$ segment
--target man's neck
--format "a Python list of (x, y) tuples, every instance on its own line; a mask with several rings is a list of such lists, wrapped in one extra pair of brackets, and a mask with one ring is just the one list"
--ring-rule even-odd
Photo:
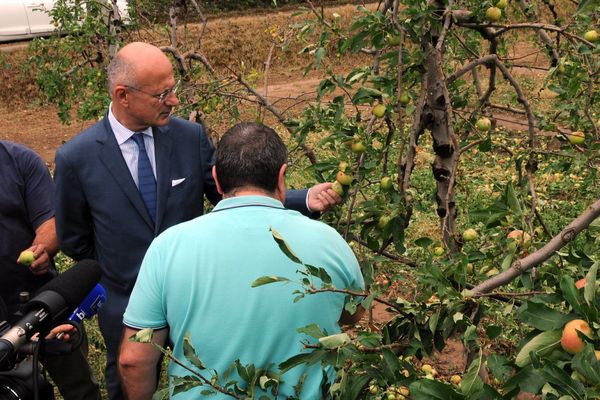
[(273, 192), (269, 192), (269, 191), (254, 187), (243, 187), (241, 188), (237, 188), (227, 193), (224, 193), (223, 196), (224, 199), (229, 198), (247, 196), (262, 196), (272, 198), (281, 201), (281, 199), (277, 191)]

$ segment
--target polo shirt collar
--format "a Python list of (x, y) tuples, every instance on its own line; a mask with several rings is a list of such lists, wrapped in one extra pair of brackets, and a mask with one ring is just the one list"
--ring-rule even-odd
[(246, 196), (237, 196), (223, 199), (214, 207), (213, 211), (218, 211), (235, 208), (241, 207), (256, 206), (262, 206), (285, 209), (284, 208), (283, 204), (278, 200), (270, 197), (258, 195), (250, 195)]
[[(112, 101), (109, 106), (108, 119), (111, 128), (119, 145), (123, 144), (126, 141), (134, 134), (137, 133), (130, 130), (121, 124), (116, 118), (112, 112)], [(153, 135), (151, 126), (140, 132), (152, 137)]]

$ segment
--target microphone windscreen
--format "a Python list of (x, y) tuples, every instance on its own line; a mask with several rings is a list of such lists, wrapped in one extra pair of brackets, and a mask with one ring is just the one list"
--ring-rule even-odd
[(75, 264), (74, 266), (62, 273), (39, 289), (36, 293), (40, 294), (46, 291), (52, 291), (58, 293), (64, 300), (68, 309), (73, 310), (77, 308), (99, 281), (101, 277), (101, 268), (97, 261), (89, 259), (84, 259)]

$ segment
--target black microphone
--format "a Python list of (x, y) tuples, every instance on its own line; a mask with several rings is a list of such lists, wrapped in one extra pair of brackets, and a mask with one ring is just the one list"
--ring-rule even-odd
[(82, 260), (66, 271), (62, 273), (39, 289), (36, 296), (23, 307), (24, 317), (15, 323), (13, 327), (0, 337), (0, 367), (25, 343), (35, 334), (39, 332), (44, 336), (51, 328), (53, 323), (63, 320), (69, 315), (71, 311), (77, 308), (82, 301), (100, 280), (101, 272), (99, 264), (93, 260)]

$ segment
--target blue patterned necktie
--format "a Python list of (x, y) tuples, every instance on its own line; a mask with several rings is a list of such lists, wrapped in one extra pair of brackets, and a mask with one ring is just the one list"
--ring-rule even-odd
[(135, 133), (131, 138), (135, 141), (138, 146), (139, 151), (138, 156), (138, 164), (137, 168), (138, 176), (138, 189), (153, 222), (155, 222), (157, 197), (156, 192), (156, 180), (154, 176), (151, 164), (147, 154), (142, 133)]

